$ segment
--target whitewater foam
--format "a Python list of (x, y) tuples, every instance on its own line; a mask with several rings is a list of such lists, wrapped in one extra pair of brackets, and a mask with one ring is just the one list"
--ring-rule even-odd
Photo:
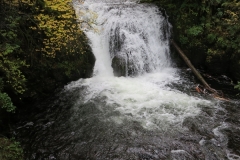
[[(96, 59), (93, 77), (88, 79), (81, 79), (64, 87), (69, 90), (79, 87), (84, 87), (84, 91), (82, 91), (83, 103), (93, 102), (97, 105), (101, 105), (100, 99), (104, 102), (102, 107), (109, 107), (121, 114), (111, 116), (108, 118), (117, 124), (121, 124), (124, 120), (135, 121), (139, 122), (145, 129), (156, 129), (165, 130), (171, 126), (180, 126), (185, 117), (194, 116), (200, 113), (200, 109), (199, 105), (210, 105), (210, 101), (191, 96), (169, 87), (169, 84), (178, 81), (182, 81), (175, 68), (172, 67), (172, 63), (170, 58), (169, 43), (169, 29), (170, 25), (158, 9), (152, 5), (137, 4), (136, 1), (101, 1), (87, 0), (82, 4), (75, 2), (76, 15), (78, 14), (81, 22), (81, 16), (89, 20), (91, 27), (83, 28), (88, 38)], [(124, 62), (126, 62), (127, 68), (126, 74), (129, 70), (135, 73), (132, 77), (113, 77), (112, 58), (117, 57)], [(92, 20), (93, 16), (96, 19)]]

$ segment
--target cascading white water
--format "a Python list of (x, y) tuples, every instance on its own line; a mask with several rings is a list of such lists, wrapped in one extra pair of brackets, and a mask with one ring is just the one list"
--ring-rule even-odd
[[(96, 62), (94, 70), (95, 75), (112, 75), (113, 71), (111, 65), (113, 59), (116, 58), (123, 63), (122, 65), (126, 66), (126, 73), (129, 69), (134, 74), (142, 74), (146, 72), (158, 71), (162, 69), (170, 66), (169, 52), (168, 43), (169, 35), (168, 31), (169, 25), (166, 20), (161, 14), (157, 8), (153, 6), (145, 6), (134, 3), (119, 1), (97, 1), (85, 1), (83, 4), (75, 5), (76, 11), (84, 25), (82, 29), (84, 29), (91, 42), (93, 52), (96, 58)], [(86, 29), (86, 23), (92, 27)]]
[[(176, 69), (171, 66), (171, 62), (168, 42), (169, 38), (168, 31), (169, 25), (156, 6), (139, 4), (135, 1), (107, 0), (87, 0), (83, 1), (75, 1), (74, 6), (77, 14), (82, 25), (82, 30), (84, 30), (89, 40), (96, 59), (94, 70), (94, 77), (87, 79), (81, 79), (64, 87), (68, 90), (80, 87), (84, 87), (83, 93), (81, 93), (85, 100), (75, 103), (93, 103), (98, 106), (98, 109), (106, 113), (106, 108), (110, 108), (115, 111), (120, 113), (118, 116), (109, 114), (108, 119), (119, 124), (126, 120), (135, 121), (139, 122), (144, 128), (151, 129), (163, 129), (175, 124), (179, 124), (183, 121), (185, 117), (197, 115), (200, 110), (199, 105), (205, 105), (212, 102), (191, 96), (169, 87), (169, 84), (176, 82), (181, 83), (182, 81), (178, 75)], [(119, 64), (125, 66), (127, 76), (130, 72), (136, 77), (114, 77), (112, 65), (112, 60), (116, 57), (120, 62)]]

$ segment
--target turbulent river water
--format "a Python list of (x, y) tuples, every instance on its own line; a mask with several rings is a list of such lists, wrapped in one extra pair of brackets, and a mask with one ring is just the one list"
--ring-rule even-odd
[[(240, 159), (239, 113), (238, 108), (239, 102), (233, 99), (228, 102), (223, 102), (206, 95), (202, 95), (193, 91), (197, 83), (185, 70), (177, 69), (171, 59), (169, 45), (169, 31), (171, 27), (166, 18), (154, 5), (144, 4), (139, 4), (135, 1), (105, 0), (87, 0), (73, 2), (76, 13), (88, 38), (96, 60), (92, 78), (80, 79), (65, 86), (63, 90), (53, 98), (35, 107), (33, 113), (19, 124), (15, 131), (16, 136), (21, 140), (28, 160), (80, 160), (84, 159), (103, 160), (143, 160), (160, 159), (179, 160), (204, 159), (209, 160)], [(118, 67), (113, 67), (115, 62)]]

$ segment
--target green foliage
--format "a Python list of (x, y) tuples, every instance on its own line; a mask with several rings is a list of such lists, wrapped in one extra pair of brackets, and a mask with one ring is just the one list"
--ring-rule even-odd
[(21, 147), (19, 142), (17, 142), (13, 139), (0, 138), (0, 159), (3, 160), (23, 160), (23, 151)]
[(207, 39), (210, 44), (214, 43), (216, 41), (217, 37), (217, 35), (213, 33), (209, 33), (207, 36)]
[(180, 35), (179, 38), (179, 42), (180, 40), (181, 44), (184, 44), (185, 45), (189, 43), (188, 37), (184, 36), (185, 35)]
[(25, 85), (26, 79), (24, 75), (21, 70), (22, 68), (27, 66), (26, 65), (25, 60), (21, 59), (18, 55), (22, 53), (20, 48), (21, 42), (18, 38), (19, 27), (19, 23), (21, 19), (17, 12), (13, 7), (8, 4), (5, 4), (5, 6), (1, 11), (1, 16), (0, 21), (1, 19), (0, 34), (0, 76), (3, 78), (0, 78), (0, 107), (8, 112), (14, 112), (16, 107), (13, 104), (8, 92), (17, 96), (23, 94), (26, 89)]
[(239, 90), (240, 92), (240, 82), (238, 82), (237, 86), (236, 84), (234, 88)]
[(26, 82), (25, 76), (21, 73), (21, 68), (26, 66), (26, 65), (25, 61), (17, 57), (21, 53), (20, 48), (20, 43), (21, 43), (17, 38), (18, 26), (19, 20), (20, 22), (20, 17), (16, 15), (15, 10), (7, 15), (3, 18), (3, 24), (5, 24), (0, 31), (1, 35), (0, 36), (1, 37), (0, 44), (0, 73), (4, 76), (3, 80), (8, 87), (16, 94), (22, 94), (25, 90), (25, 80)]
[(12, 103), (11, 98), (6, 94), (8, 93), (1, 93), (0, 91), (0, 102), (1, 108), (6, 110), (8, 112), (14, 112), (16, 108)]
[(2, 79), (0, 77), (0, 104), (1, 108), (7, 111), (8, 112), (14, 112), (16, 107), (14, 106), (12, 102), (10, 97), (9, 97), (7, 93), (3, 93), (2, 90), (3, 92), (3, 85), (4, 87)]
[(200, 26), (194, 26), (192, 27), (187, 30), (186, 31), (188, 35), (193, 36), (197, 36), (201, 34), (202, 32), (203, 34), (203, 28)]
[(239, 91), (239, 93), (236, 95), (240, 96), (240, 83), (239, 81), (238, 84), (233, 87)]

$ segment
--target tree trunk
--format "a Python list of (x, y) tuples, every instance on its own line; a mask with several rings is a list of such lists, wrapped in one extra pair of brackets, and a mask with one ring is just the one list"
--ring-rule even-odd
[(201, 75), (192, 64), (185, 54), (184, 53), (172, 39), (171, 42), (172, 44), (178, 52), (185, 62), (191, 69), (196, 77), (201, 81), (205, 88), (217, 95), (218, 95), (218, 92), (214, 89), (212, 89), (209, 85), (204, 79)]

